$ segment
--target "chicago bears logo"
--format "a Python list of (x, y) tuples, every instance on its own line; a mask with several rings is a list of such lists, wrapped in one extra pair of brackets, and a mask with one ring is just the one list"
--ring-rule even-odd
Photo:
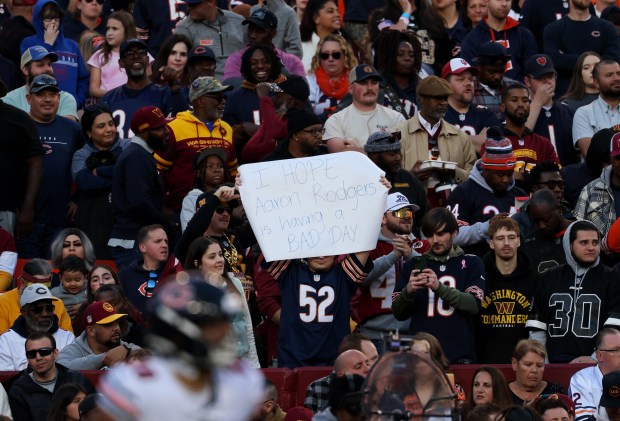
[(547, 64), (547, 60), (545, 56), (536, 58), (536, 62), (541, 66), (545, 66)]
[(592, 37), (600, 37), (601, 35), (602, 34), (598, 31), (594, 31), (591, 33)]

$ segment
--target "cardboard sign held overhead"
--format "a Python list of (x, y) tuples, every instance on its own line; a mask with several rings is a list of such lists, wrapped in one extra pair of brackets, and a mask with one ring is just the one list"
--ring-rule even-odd
[(364, 155), (356, 152), (343, 152), (313, 157), (243, 165), (238, 169), (242, 180), (240, 192), (245, 211), (267, 261), (342, 254), (372, 250), (376, 245), (388, 190), (379, 180), (385, 173)]

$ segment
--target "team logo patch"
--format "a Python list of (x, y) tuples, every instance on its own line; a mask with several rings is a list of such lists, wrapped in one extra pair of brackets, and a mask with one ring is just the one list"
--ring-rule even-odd
[(313, 282), (320, 282), (321, 276), (318, 274), (314, 274), (313, 280), (315, 281)]
[(541, 66), (545, 66), (547, 62), (547, 61), (546, 57), (538, 57), (536, 60), (537, 63)]
[(87, 315), (87, 323), (90, 324), (93, 322), (93, 317), (91, 315)]
[(590, 34), (594, 37), (600, 37), (601, 33), (598, 31), (594, 31)]
[(200, 40), (199, 44), (203, 46), (209, 46), (213, 45), (214, 41), (210, 39), (204, 39)]
[(113, 307), (110, 303), (106, 302), (104, 302), (102, 307), (105, 311), (110, 313), (114, 312), (114, 308)]
[(613, 386), (609, 389), (608, 394), (613, 398), (615, 398), (620, 396), (620, 388), (617, 386)]
[(467, 293), (469, 293), (473, 295), (481, 301), (483, 300), (484, 296), (484, 292), (479, 287), (475, 286), (471, 286), (464, 291)]
[(446, 268), (446, 266), (444, 265), (440, 265), (440, 269), (439, 267), (440, 272), (445, 272)]
[(373, 68), (369, 66), (365, 66), (363, 69), (364, 72), (367, 73), (371, 73), (373, 72)]

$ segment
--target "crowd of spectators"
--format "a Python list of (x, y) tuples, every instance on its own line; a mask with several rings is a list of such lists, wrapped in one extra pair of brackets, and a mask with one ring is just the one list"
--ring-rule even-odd
[[(70, 406), (95, 390), (76, 370), (101, 369), (150, 358), (149, 309), (154, 297), (170, 280), (194, 273), (240, 304), (212, 359), (225, 368), (239, 360), (256, 369), (270, 367), (334, 366), (334, 372), (310, 385), (305, 405), (321, 419), (339, 419), (352, 411), (332, 389), (351, 394), (386, 347), (384, 336), (394, 330), (414, 335), (413, 350), (432, 359), (449, 378), (449, 364), (480, 364), (468, 397), (452, 382), (464, 419), (550, 419), (563, 411), (579, 420), (612, 418), (618, 404), (609, 389), (620, 385), (620, 208), (620, 3), (613, 0), (257, 0), (239, 1), (215, 0), (5, 0), (0, 11), (0, 358), (0, 371), (22, 371), (0, 402), (8, 400), (14, 419), (69, 419)], [(238, 194), (240, 164), (302, 158), (350, 151), (366, 155), (385, 174), (380, 183), (389, 189), (375, 249), (342, 256), (312, 256), (294, 261), (265, 261)], [(542, 380), (545, 363), (592, 363), (573, 377), (569, 388)], [(272, 384), (257, 420), (285, 419)], [(512, 363), (517, 379), (509, 383), (492, 364)], [(511, 404), (528, 406), (521, 415), (509, 413)], [(415, 412), (421, 403), (404, 401), (407, 410)]]

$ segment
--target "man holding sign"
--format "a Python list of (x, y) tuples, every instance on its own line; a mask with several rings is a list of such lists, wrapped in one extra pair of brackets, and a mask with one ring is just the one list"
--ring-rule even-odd
[[(372, 266), (368, 259), (368, 251), (375, 248), (389, 183), (378, 168), (364, 155), (353, 152), (240, 166), (239, 171), (244, 183), (239, 189), (250, 222), (265, 255), (263, 266), (279, 283), (282, 298), (278, 351), (278, 363), (279, 367), (320, 366), (331, 365), (337, 355), (339, 343), (349, 333), (350, 301)], [(336, 257), (341, 254), (347, 254), (340, 262)]]

